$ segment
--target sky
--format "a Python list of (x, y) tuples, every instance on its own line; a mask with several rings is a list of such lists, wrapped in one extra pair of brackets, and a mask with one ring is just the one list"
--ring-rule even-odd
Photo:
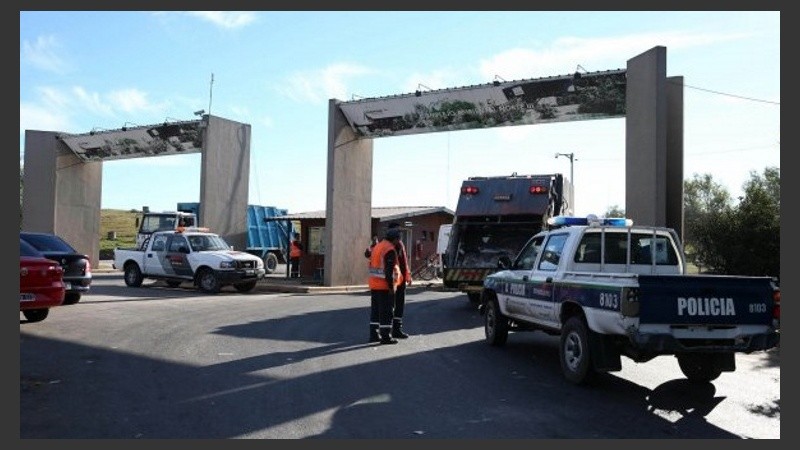
[[(220, 12), (20, 11), (20, 166), (24, 161), (25, 129), (74, 133), (196, 119), (195, 110), (251, 125), (251, 153), (248, 203), (287, 209), (290, 214), (326, 209), (329, 99), (349, 100), (411, 93), (418, 89), (442, 89), (489, 83), (498, 78), (507, 81), (627, 68), (628, 60), (659, 45), (667, 48), (667, 77), (684, 76), (684, 179), (708, 173), (737, 199), (745, 182), (768, 167), (780, 167), (780, 11), (647, 12), (483, 12), (418, 12), (300, 11)], [(462, 181), (469, 177), (561, 173), (574, 180), (575, 214), (602, 214), (612, 207), (625, 206), (625, 118), (605, 119), (442, 132), (374, 139), (372, 206), (429, 206), (455, 209)], [(201, 154), (195, 154), (108, 161), (103, 163), (101, 208), (175, 210), (178, 202), (199, 202)], [(572, 168), (569, 159), (558, 154), (574, 154)]]

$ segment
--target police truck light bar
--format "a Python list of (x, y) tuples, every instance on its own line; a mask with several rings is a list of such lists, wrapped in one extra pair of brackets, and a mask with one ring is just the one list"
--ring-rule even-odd
[(557, 216), (549, 218), (547, 222), (549, 226), (589, 226), (587, 225), (602, 226), (629, 227), (633, 225), (633, 221), (631, 219), (623, 218), (599, 218), (593, 215), (585, 217)]

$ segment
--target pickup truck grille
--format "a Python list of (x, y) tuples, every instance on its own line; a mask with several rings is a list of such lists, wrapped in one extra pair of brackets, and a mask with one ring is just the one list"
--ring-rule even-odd
[(242, 269), (253, 269), (257, 267), (257, 265), (256, 261), (237, 261), (237, 268)]

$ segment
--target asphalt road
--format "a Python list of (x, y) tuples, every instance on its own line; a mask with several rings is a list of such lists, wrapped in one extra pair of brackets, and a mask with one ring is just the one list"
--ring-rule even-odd
[(712, 383), (693, 385), (684, 379), (674, 358), (667, 355), (639, 365), (623, 358), (623, 371), (605, 375), (590, 387), (572, 386), (561, 376), (557, 353), (557, 338), (539, 332), (512, 334), (506, 347), (494, 348), (483, 342), (482, 319), (460, 292), (411, 288), (406, 309), (406, 329), (413, 337), (393, 346), (367, 344), (368, 293), (322, 295), (239, 293), (229, 289), (210, 297), (192, 289), (151, 286), (136, 289), (125, 287), (119, 274), (96, 274), (92, 289), (78, 304), (55, 308), (43, 323), (20, 323), (20, 438), (202, 439), (255, 438), (450, 438), (483, 439), (516, 438), (780, 438), (780, 372), (778, 351), (737, 356), (737, 372), (725, 373)]

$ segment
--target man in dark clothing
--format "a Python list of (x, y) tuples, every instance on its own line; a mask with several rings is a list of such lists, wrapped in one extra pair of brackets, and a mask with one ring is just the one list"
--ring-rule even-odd
[(382, 344), (397, 344), (397, 340), (391, 337), (391, 323), (393, 315), (394, 299), (397, 286), (401, 281), (395, 246), (399, 238), (399, 231), (392, 229), (387, 231), (385, 238), (370, 250), (369, 276), (368, 281), (371, 293), (370, 322), (370, 333), (369, 342), (378, 342)]
[(300, 259), (302, 255), (304, 249), (302, 244), (300, 241), (300, 237), (299, 233), (294, 233), (293, 238), (290, 243), (290, 270), (291, 278), (299, 278), (300, 275), (299, 270)]
[[(409, 337), (402, 329), (405, 302), (406, 286), (412, 283), (410, 267), (408, 263), (407, 251), (402, 239), (398, 239), (395, 248), (397, 252), (397, 257), (398, 263), (403, 280), (397, 287), (394, 299), (394, 313), (392, 323), (392, 337), (401, 339), (405, 339)], [(399, 224), (394, 222), (389, 225), (389, 229), (399, 229)]]
[[(392, 325), (392, 329), (391, 334), (393, 338), (405, 339), (409, 337), (402, 329), (405, 302), (406, 286), (412, 284), (410, 265), (409, 267), (406, 249), (402, 239), (398, 238), (395, 244), (395, 248), (397, 253), (397, 261), (403, 281), (397, 286), (394, 297)], [(369, 258), (375, 245), (376, 238), (373, 238), (373, 243), (369, 248), (365, 250), (365, 257)], [(399, 232), (400, 224), (393, 222), (388, 225), (388, 230), (397, 230), (399, 238)], [(374, 321), (371, 321), (371, 326), (377, 326), (377, 312)]]

